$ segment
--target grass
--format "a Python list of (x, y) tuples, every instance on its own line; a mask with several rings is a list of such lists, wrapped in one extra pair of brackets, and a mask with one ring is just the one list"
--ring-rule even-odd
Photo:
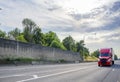
[[(22, 58), (24, 57), (14, 58), (7, 57), (5, 58), (0, 58), (0, 64), (10, 64), (23, 63), (32, 63), (30, 62), (35, 61), (35, 59), (29, 58)], [(36, 59), (36, 61), (37, 61), (37, 60)]]
[(42, 58), (37, 59), (36, 57), (36, 59), (30, 58), (21, 57), (17, 58), (7, 57), (5, 58), (0, 58), (0, 64), (13, 64), (17, 65), (22, 64), (27, 64), (40, 63), (44, 63), (42, 64), (49, 63), (66, 63), (68, 62), (63, 59), (55, 60), (44, 59)]
[(86, 57), (85, 57), (84, 61), (88, 61), (93, 62), (98, 60), (99, 59), (93, 56), (88, 56)]

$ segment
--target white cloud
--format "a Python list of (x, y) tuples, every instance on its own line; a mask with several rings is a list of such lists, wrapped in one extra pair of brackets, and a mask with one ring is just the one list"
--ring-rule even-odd
[[(109, 5), (118, 0), (90, 0), (92, 1), (84, 0), (60, 0), (59, 2), (58, 0), (58, 5), (62, 6), (66, 11), (67, 9), (67, 12), (74, 12), (75, 14), (80, 13), (84, 14), (87, 13), (91, 12), (92, 9), (105, 5)], [(55, 1), (57, 0), (53, 0)]]

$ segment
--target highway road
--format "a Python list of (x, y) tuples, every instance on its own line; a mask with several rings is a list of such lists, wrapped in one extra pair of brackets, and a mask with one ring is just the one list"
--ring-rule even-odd
[(35, 65), (19, 66), (0, 66), (0, 82), (120, 82), (120, 61), (115, 61), (115, 65), (114, 65), (110, 67), (109, 66), (99, 67), (97, 66), (97, 62), (85, 63), (69, 64), (50, 65)]

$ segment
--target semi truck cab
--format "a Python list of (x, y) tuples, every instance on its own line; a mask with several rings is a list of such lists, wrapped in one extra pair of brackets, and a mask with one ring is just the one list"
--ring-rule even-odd
[(99, 50), (99, 54), (98, 65), (99, 66), (109, 65), (110, 66), (114, 64), (114, 53), (112, 48), (103, 48)]

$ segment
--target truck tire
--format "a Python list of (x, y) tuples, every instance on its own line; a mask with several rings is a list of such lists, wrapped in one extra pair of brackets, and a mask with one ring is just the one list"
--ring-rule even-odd
[(102, 67), (102, 65), (100, 64), (97, 65), (100, 67)]
[(114, 65), (114, 61), (112, 61), (112, 65)]

